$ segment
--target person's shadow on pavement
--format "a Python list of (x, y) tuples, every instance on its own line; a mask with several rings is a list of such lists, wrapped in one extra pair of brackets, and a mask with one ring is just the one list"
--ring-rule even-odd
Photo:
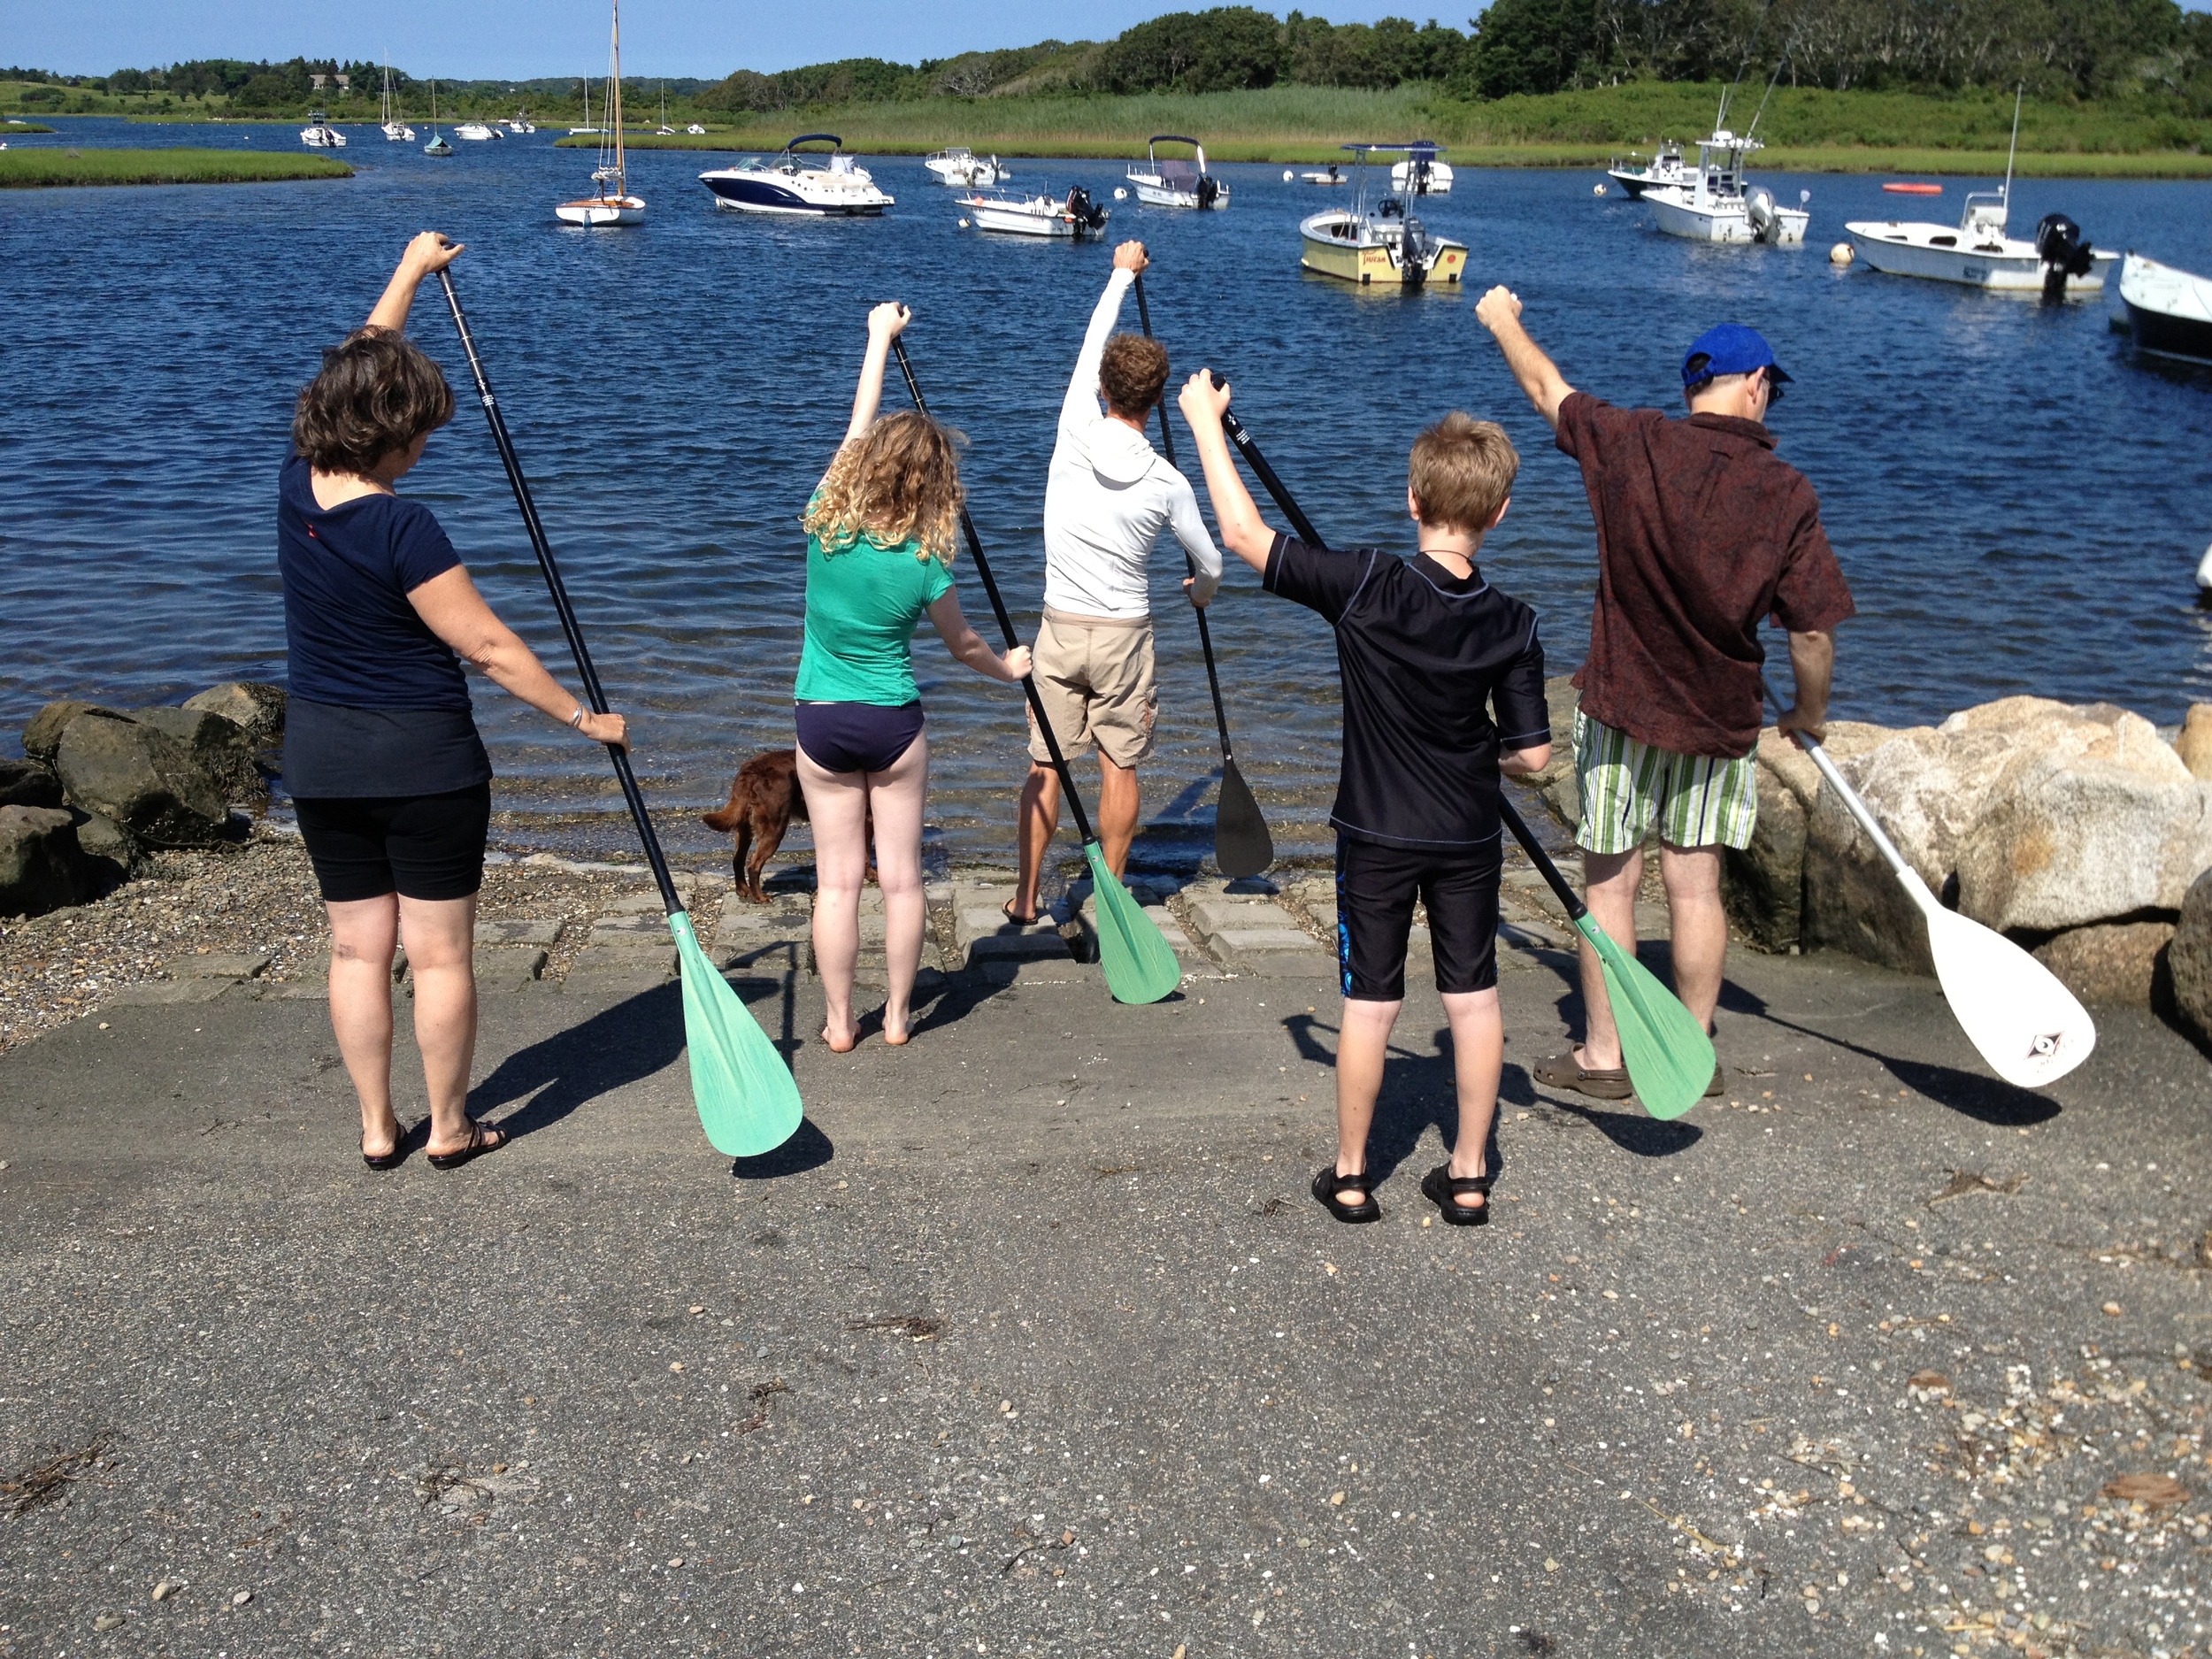
[(526, 1098), (526, 1103), (497, 1125), (515, 1139), (550, 1126), (598, 1097), (660, 1071), (678, 1060), (686, 1041), (680, 987), (672, 982), (620, 1002), (507, 1057), (470, 1092), (471, 1116), (482, 1117), (503, 1104)]

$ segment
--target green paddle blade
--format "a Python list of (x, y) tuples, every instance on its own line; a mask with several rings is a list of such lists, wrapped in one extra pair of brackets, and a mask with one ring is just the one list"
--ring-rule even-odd
[(1651, 1118), (1671, 1120), (1685, 1114), (1702, 1098), (1717, 1064), (1712, 1042), (1695, 1017), (1652, 974), (1618, 945), (1586, 912), (1576, 918), (1576, 926), (1597, 951), (1626, 1067), (1637, 1095)]
[(1182, 971), (1172, 949), (1156, 926), (1108, 866), (1098, 842), (1087, 841), (1083, 848), (1092, 872), (1102, 967), (1112, 996), (1123, 1003), (1141, 1004), (1157, 1002), (1179, 987)]
[(705, 1135), (718, 1152), (734, 1157), (755, 1156), (774, 1149), (797, 1131), (803, 1110), (794, 1077), (782, 1056), (701, 947), (687, 912), (670, 913), (667, 920), (679, 951), (687, 1048), (695, 1104)]

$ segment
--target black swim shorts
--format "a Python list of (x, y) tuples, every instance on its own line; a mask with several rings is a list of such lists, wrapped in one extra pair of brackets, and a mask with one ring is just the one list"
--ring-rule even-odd
[(1394, 848), (1339, 835), (1337, 856), (1338, 949), (1343, 995), (1349, 1000), (1394, 1002), (1403, 998), (1408, 942), (1417, 898), (1426, 906), (1437, 989), (1448, 995), (1494, 987), (1497, 978), (1495, 952), (1502, 849), (1500, 843), (1447, 855)]
[(428, 902), (467, 898), (480, 888), (490, 809), (490, 785), (484, 783), (449, 793), (396, 797), (295, 799), (297, 818), (323, 898), (331, 902), (356, 902), (392, 895)]

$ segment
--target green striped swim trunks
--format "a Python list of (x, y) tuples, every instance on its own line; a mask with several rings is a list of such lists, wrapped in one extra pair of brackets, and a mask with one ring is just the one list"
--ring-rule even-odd
[(1756, 818), (1755, 763), (1750, 756), (1732, 760), (1680, 755), (1649, 746), (1578, 712), (1572, 728), (1581, 816), (1576, 841), (1586, 850), (1600, 854), (1624, 854), (1640, 848), (1655, 826), (1663, 843), (1686, 849), (1717, 844), (1740, 849), (1749, 845)]

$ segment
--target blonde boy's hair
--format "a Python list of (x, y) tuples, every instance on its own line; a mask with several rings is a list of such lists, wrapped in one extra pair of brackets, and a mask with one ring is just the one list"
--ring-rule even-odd
[(1409, 482), (1421, 520), (1426, 525), (1472, 534), (1487, 528), (1511, 492), (1520, 459), (1502, 427), (1494, 422), (1477, 420), (1455, 410), (1419, 434), (1410, 453)]

